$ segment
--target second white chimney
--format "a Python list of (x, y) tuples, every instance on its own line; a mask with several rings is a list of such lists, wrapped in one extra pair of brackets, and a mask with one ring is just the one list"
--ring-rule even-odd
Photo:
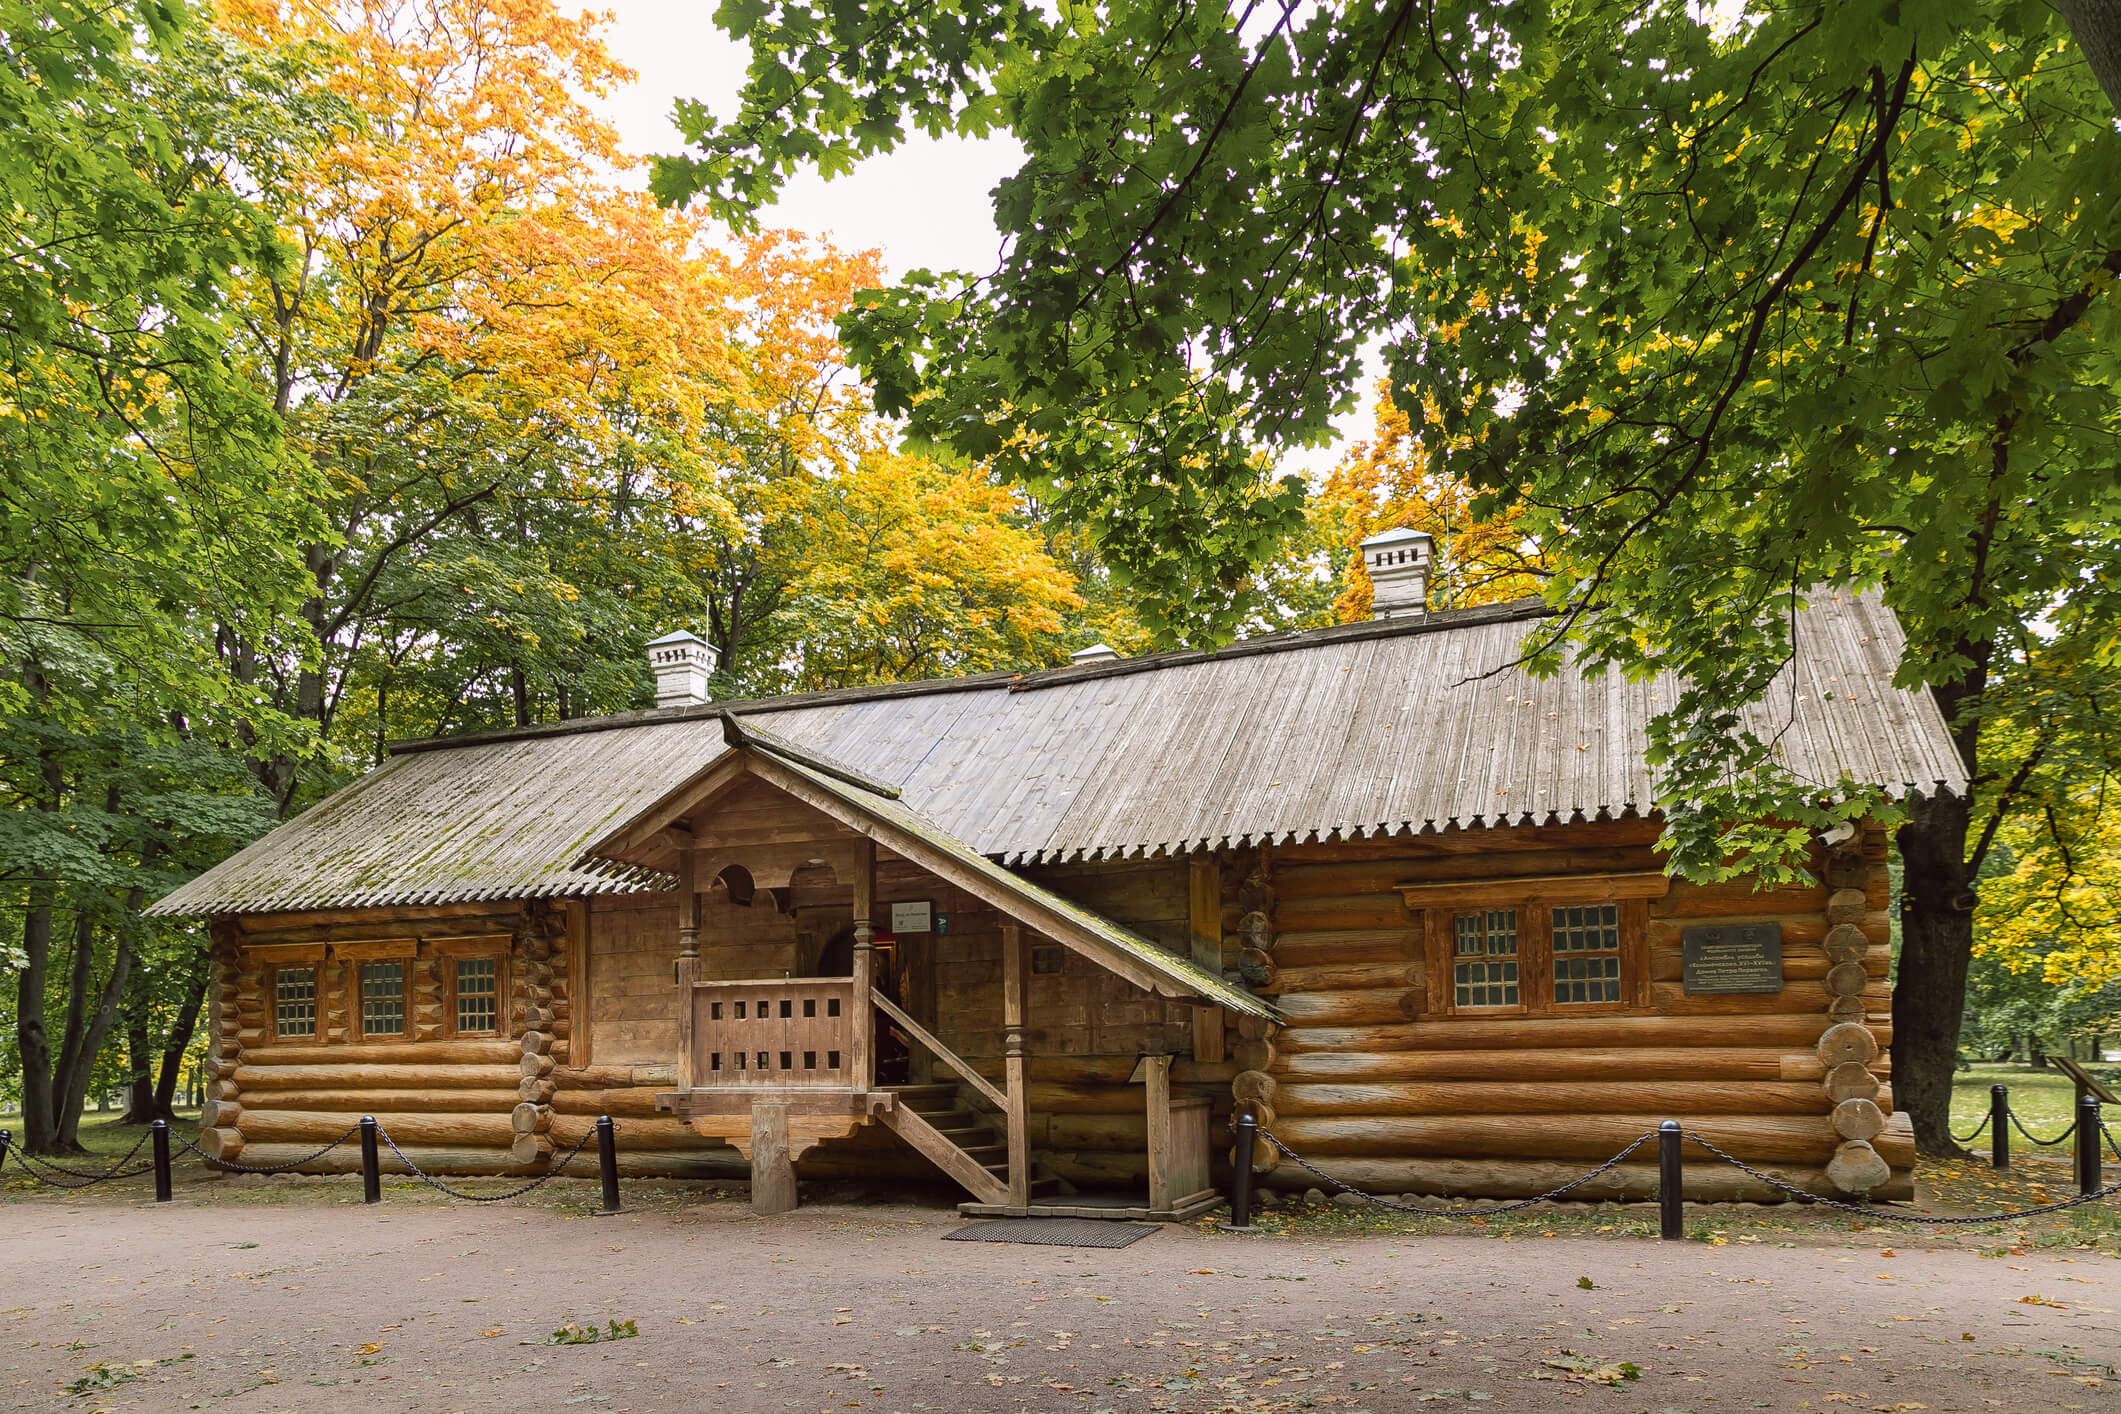
[(1116, 661), (1122, 656), (1107, 644), (1100, 642), (1072, 653), (1070, 658), (1071, 664), (1078, 666), (1103, 662)]
[(663, 708), (703, 705), (709, 701), (708, 679), (719, 659), (715, 649), (689, 631), (677, 630), (649, 642), (645, 648), (656, 679), (656, 707)]
[(1403, 527), (1384, 531), (1363, 541), (1360, 546), (1373, 587), (1373, 620), (1417, 616), (1427, 611), (1427, 586), (1433, 559), (1433, 538), (1427, 533)]

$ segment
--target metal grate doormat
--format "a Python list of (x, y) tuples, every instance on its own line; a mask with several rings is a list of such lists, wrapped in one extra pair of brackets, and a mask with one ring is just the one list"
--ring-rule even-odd
[(943, 1240), (1073, 1246), (1116, 1249), (1125, 1247), (1156, 1232), (1155, 1225), (1072, 1218), (1010, 1218), (979, 1221), (944, 1235)]

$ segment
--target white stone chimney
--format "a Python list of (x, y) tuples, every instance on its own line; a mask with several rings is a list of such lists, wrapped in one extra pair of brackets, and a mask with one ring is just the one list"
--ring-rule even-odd
[(689, 631), (677, 630), (649, 642), (645, 648), (656, 679), (656, 707), (661, 708), (703, 705), (709, 701), (708, 680), (718, 661), (715, 649)]
[(1071, 664), (1079, 666), (1119, 660), (1122, 655), (1108, 645), (1101, 642), (1079, 650), (1071, 655)]
[(1402, 527), (1384, 531), (1362, 542), (1360, 547), (1374, 588), (1373, 620), (1419, 616), (1427, 611), (1427, 586), (1433, 559), (1433, 538), (1427, 533)]

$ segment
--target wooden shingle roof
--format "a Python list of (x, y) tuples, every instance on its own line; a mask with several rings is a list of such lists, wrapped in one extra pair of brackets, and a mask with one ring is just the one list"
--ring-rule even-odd
[[(719, 713), (731, 710), (780, 737), (898, 787), (905, 807), (975, 852), (1007, 865), (1649, 813), (1655, 797), (1644, 755), (1647, 722), (1676, 697), (1675, 683), (1564, 671), (1544, 680), (1510, 666), (1539, 617), (1521, 605), (1255, 639), (1214, 654), (1180, 653), (1052, 670), (630, 714), (510, 733), (402, 744), (384, 766), (163, 899), (155, 913), (247, 912), (629, 891), (658, 882), (640, 871), (580, 863), (584, 849), (696, 772), (724, 748)], [(1965, 791), (1965, 772), (1933, 698), (1892, 686), (1904, 644), (1899, 624), (1874, 595), (1818, 595), (1798, 622), (1796, 661), (1746, 719), (1788, 769), (1828, 790), (1844, 778), (1902, 796)]]

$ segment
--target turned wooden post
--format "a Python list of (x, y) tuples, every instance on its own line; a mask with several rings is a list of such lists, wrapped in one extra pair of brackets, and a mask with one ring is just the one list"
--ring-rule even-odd
[(694, 1037), (694, 988), (698, 967), (698, 940), (700, 913), (695, 852), (688, 847), (679, 850), (678, 953), (676, 963), (678, 1056), (677, 1061), (677, 1086), (680, 1091), (691, 1091), (696, 1085), (696, 1063)]
[(1002, 924), (1003, 952), (1003, 1034), (1005, 1065), (1009, 1203), (1013, 1206), (1028, 1206), (1030, 1182), (1025, 1047), (1025, 948), (1020, 926), (1012, 921)]
[(755, 1102), (751, 1114), (751, 1205), (754, 1213), (776, 1214), (797, 1208), (797, 1182), (789, 1138), (787, 1109), (786, 1104)]
[(853, 896), (854, 933), (852, 955), (852, 994), (848, 1050), (850, 1087), (858, 1093), (870, 1092), (874, 1085), (874, 1009), (872, 1001), (875, 970), (874, 934), (875, 870), (875, 845), (865, 837), (857, 846), (854, 865)]

